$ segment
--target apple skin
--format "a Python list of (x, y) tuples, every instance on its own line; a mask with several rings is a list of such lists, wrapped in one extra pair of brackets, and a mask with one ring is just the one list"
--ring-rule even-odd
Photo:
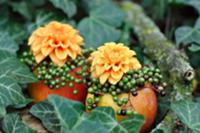
[[(72, 100), (79, 101), (83, 103), (84, 103), (87, 93), (87, 87), (86, 85), (82, 83), (78, 83), (72, 82), (73, 84), (73, 88), (70, 88), (68, 82), (65, 87), (61, 87), (58, 89), (50, 89), (46, 84), (45, 86), (44, 81), (38, 81), (40, 82), (31, 83), (28, 88), (29, 95), (33, 98), (35, 102), (40, 102), (48, 98), (48, 95), (52, 94), (61, 96)], [(74, 76), (74, 78), (83, 79), (83, 77), (76, 75), (76, 72), (82, 68), (76, 68), (70, 72), (69, 71), (70, 75)], [(74, 89), (78, 91), (78, 93), (77, 94), (73, 94), (73, 91)]]
[[(112, 107), (116, 113), (116, 117), (119, 122), (128, 117), (126, 116), (117, 115), (117, 111), (122, 108), (124, 109), (129, 108), (129, 109), (131, 108), (137, 112), (139, 114), (144, 116), (145, 117), (145, 121), (140, 130), (140, 133), (146, 133), (150, 130), (153, 123), (155, 119), (157, 111), (157, 98), (155, 93), (152, 88), (152, 85), (146, 83), (144, 87), (140, 88), (137, 92), (137, 96), (132, 96), (132, 94), (130, 93), (123, 93), (119, 95), (118, 94), (119, 99), (128, 98), (129, 100), (127, 104), (121, 107), (118, 106), (113, 100), (112, 96), (109, 94), (105, 94), (100, 97), (100, 102), (99, 100), (98, 106), (107, 107)], [(91, 98), (95, 97), (91, 94), (89, 94), (88, 93), (87, 98)], [(87, 110), (85, 110), (88, 112), (91, 112)], [(87, 102), (86, 105), (87, 107)]]
[(137, 112), (139, 114), (143, 115), (145, 118), (145, 122), (141, 128), (140, 131), (140, 133), (145, 133), (149, 131), (151, 127), (154, 122), (157, 112), (157, 105), (158, 107), (157, 98), (155, 92), (153, 90), (151, 85), (150, 84), (146, 84), (142, 89), (138, 91), (138, 95), (136, 96), (131, 96), (130, 99), (131, 104), (133, 107)]

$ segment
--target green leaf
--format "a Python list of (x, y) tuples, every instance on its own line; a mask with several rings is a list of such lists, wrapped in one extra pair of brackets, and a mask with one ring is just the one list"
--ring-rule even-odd
[(43, 103), (39, 103), (35, 105), (31, 108), (30, 113), (33, 114), (33, 115), (41, 120), (45, 128), (46, 127), (49, 131), (53, 132), (57, 132), (55, 131), (60, 132), (61, 130), (61, 123), (57, 115), (59, 115), (57, 111), (58, 110), (55, 110), (53, 105), (50, 104), (52, 103), (46, 102), (41, 102)]
[(90, 1), (86, 0), (82, 0), (82, 5), (84, 9), (88, 12), (97, 8), (102, 5), (110, 4), (112, 1), (110, 0), (88, 0)]
[(133, 115), (135, 116), (131, 116), (127, 119), (123, 120), (120, 124), (121, 125), (116, 126), (113, 130), (112, 133), (138, 133), (140, 129), (144, 122), (144, 117), (139, 115)]
[(19, 115), (17, 114), (9, 114), (5, 116), (2, 123), (3, 131), (6, 133), (37, 133), (31, 129), (24, 124), (21, 119)]
[(10, 77), (17, 82), (18, 82), (22, 84), (28, 83), (35, 82), (37, 81), (36, 77), (32, 74), (27, 66), (23, 64), (14, 56), (13, 56), (9, 53), (5, 51), (0, 51), (0, 65), (1, 71), (0, 69), (0, 74), (5, 74)]
[(22, 15), (25, 19), (30, 20), (31, 20), (32, 16), (31, 14), (32, 14), (29, 7), (27, 2), (23, 1), (19, 1), (21, 2), (11, 2), (10, 5), (12, 6), (13, 10), (13, 11), (17, 12)]
[(120, 37), (120, 31), (111, 26), (108, 25), (97, 19), (89, 18), (85, 18), (79, 23), (78, 28), (85, 39), (85, 47), (91, 47), (96, 48), (106, 42), (115, 41), (117, 41)]
[(193, 42), (200, 43), (200, 30), (195, 28), (193, 28), (186, 26), (182, 26), (184, 27), (179, 27), (175, 32), (176, 42), (179, 46), (180, 43), (188, 44)]
[(25, 30), (25, 26), (24, 24), (19, 22), (14, 19), (9, 19), (8, 17), (4, 17), (2, 21), (0, 23), (0, 31), (4, 33), (5, 32), (9, 33), (10, 37), (10, 39), (11, 37), (13, 41), (13, 38), (15, 42), (19, 44), (26, 39), (27, 35), (26, 28)]
[(120, 38), (121, 32), (122, 31), (115, 29), (121, 25), (124, 19), (124, 14), (117, 6), (110, 2), (104, 4), (102, 4), (97, 7), (98, 8), (94, 8), (90, 11), (90, 15), (89, 17), (82, 20), (81, 21), (78, 25), (78, 29), (79, 29), (81, 34), (85, 39), (86, 47), (92, 47), (96, 48), (106, 42), (115, 41), (119, 40)]
[(187, 26), (183, 26), (176, 29), (175, 33), (176, 43), (179, 44), (181, 43), (188, 44), (193, 42), (200, 43), (200, 18), (198, 19), (197, 19), (196, 23), (194, 27), (194, 28)]
[(0, 106), (0, 119), (4, 117), (6, 114), (6, 109), (2, 106)]
[(37, 16), (36, 17), (35, 22), (28, 24), (27, 29), (28, 29), (28, 33), (31, 34), (33, 31), (34, 30), (38, 28), (39, 27), (43, 26), (48, 23), (52, 21), (57, 21), (65, 23), (68, 23), (74, 26), (75, 26), (75, 22), (72, 20), (68, 20), (61, 15), (57, 13), (53, 12), (50, 12), (46, 10), (41, 10), (37, 12)]
[(94, 110), (89, 114), (85, 113), (85, 107), (81, 103), (73, 101), (71, 101), (62, 97), (51, 95), (46, 99), (48, 100), (33, 106), (30, 111), (31, 115), (32, 114), (41, 120), (43, 124), (48, 130), (52, 132), (56, 132), (60, 133), (67, 132), (79, 133), (81, 130), (81, 133), (86, 133), (92, 129), (92, 133), (102, 133), (102, 132), (106, 133), (113, 132), (117, 133), (138, 132), (144, 120), (144, 117), (138, 115), (134, 115), (134, 116), (128, 119), (124, 120), (119, 124), (116, 120), (115, 118), (115, 114), (112, 108), (98, 108)]
[(9, 52), (10, 53), (15, 54), (18, 49), (18, 46), (13, 39), (14, 38), (11, 38), (7, 32), (0, 32), (0, 50)]
[(91, 16), (95, 19), (96, 19), (105, 23), (114, 27), (116, 27), (120, 26), (124, 19), (125, 15), (121, 10), (121, 9), (116, 6), (117, 5), (111, 4), (105, 4), (104, 6), (100, 6), (97, 8), (93, 10), (91, 10), (90, 15)]
[(62, 97), (51, 95), (50, 94), (47, 101), (43, 102), (33, 106), (30, 111), (30, 113), (37, 117), (41, 120), (43, 124), (49, 131), (54, 132), (62, 133), (66, 132), (77, 132), (81, 130), (83, 133), (87, 133), (89, 129), (91, 129), (92, 126), (94, 130), (93, 132), (96, 133), (100, 133), (106, 131), (106, 129), (100, 126), (98, 126), (98, 123), (88, 120), (87, 119), (84, 113), (84, 105), (81, 104), (81, 103), (73, 101), (71, 101)]
[(171, 104), (171, 108), (176, 114), (179, 118), (187, 127), (191, 129), (193, 133), (199, 133), (200, 131), (200, 104), (198, 103), (196, 103), (192, 101), (186, 100), (181, 100), (183, 101), (176, 102)]
[(177, 45), (180, 46), (180, 44), (183, 44), (183, 46), (187, 46), (189, 45), (188, 49), (192, 52), (196, 52), (200, 50), (200, 18), (198, 18), (193, 28), (188, 26), (183, 26), (176, 29), (175, 33), (175, 37)]
[(13, 38), (17, 43), (21, 43), (27, 36), (26, 30), (24, 24), (20, 22), (22, 21), (17, 20), (17, 18), (11, 16), (10, 11), (9, 13), (9, 8), (11, 8), (7, 5), (9, 4), (4, 4), (4, 5), (0, 10), (0, 12), (2, 12), (4, 13), (0, 15), (0, 31), (4, 33), (5, 32), (9, 34), (13, 41)]
[(76, 14), (77, 10), (76, 6), (73, 0), (49, 0), (55, 7), (60, 9), (70, 17), (71, 17)]
[(0, 77), (0, 106), (6, 107), (10, 105), (19, 105), (26, 104), (31, 101), (29, 100), (27, 100), (24, 96), (22, 92), (21, 88), (17, 83), (16, 81), (11, 78), (7, 76), (6, 77), (6, 72), (5, 74), (1, 74)]
[(98, 121), (102, 126), (107, 128), (109, 132), (118, 133), (130, 133), (128, 132), (134, 133), (138, 133), (144, 121), (144, 117), (139, 115), (134, 114), (136, 115), (129, 117), (129, 118), (124, 120), (119, 124), (115, 117), (115, 113), (113, 109), (111, 108), (106, 108), (101, 107), (94, 109), (89, 117), (92, 120)]
[(190, 44), (192, 45), (187, 48), (192, 52), (196, 52), (200, 51), (200, 44), (198, 44), (192, 43), (194, 44)]

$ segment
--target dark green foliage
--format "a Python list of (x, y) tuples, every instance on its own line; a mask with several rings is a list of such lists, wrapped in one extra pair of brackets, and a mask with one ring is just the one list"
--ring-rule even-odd
[[(33, 115), (40, 119), (44, 125), (49, 131), (54, 132), (59, 132), (64, 133), (71, 132), (75, 132), (77, 133), (81, 131), (81, 133), (86, 133), (90, 130), (95, 133), (103, 133), (101, 132), (108, 133), (112, 132), (115, 133), (127, 133), (131, 132), (136, 133), (138, 132), (142, 124), (144, 119), (143, 117), (139, 115), (135, 115), (126, 120), (123, 120), (119, 126), (119, 124), (116, 120), (114, 110), (111, 108), (98, 108), (94, 110), (91, 114), (88, 114), (84, 112), (85, 108), (84, 107), (81, 103), (68, 100), (58, 96), (50, 95), (47, 101), (38, 104), (32, 107), (30, 111)], [(130, 127), (128, 126), (133, 123), (134, 123), (134, 125)]]
[[(30, 83), (37, 81), (37, 79), (29, 69), (29, 67), (22, 63), (18, 58), (27, 47), (28, 38), (33, 31), (39, 27), (43, 26), (51, 21), (57, 21), (70, 24), (79, 30), (84, 39), (84, 47), (91, 47), (96, 48), (108, 41), (122, 42), (137, 52), (137, 56), (142, 64), (156, 64), (148, 57), (152, 56), (147, 54), (148, 50), (144, 49), (144, 44), (135, 35), (138, 33), (132, 33), (133, 24), (125, 21), (126, 14), (121, 10), (120, 5), (121, 1), (103, 0), (0, 0), (0, 132), (11, 133), (36, 133), (25, 124), (21, 117), (22, 108), (27, 106), (31, 101), (26, 92), (26, 86)], [(43, 126), (49, 131), (54, 133), (67, 133), (71, 132), (76, 133), (88, 133), (92, 128), (92, 133), (137, 133), (145, 120), (142, 116), (134, 114), (128, 119), (124, 120), (120, 123), (116, 121), (114, 111), (110, 108), (96, 108), (91, 114), (84, 112), (85, 106), (80, 103), (68, 100), (61, 97), (51, 95), (46, 101), (36, 104), (30, 109), (30, 113), (41, 121)], [(198, 16), (200, 12), (200, 0), (134, 0), (144, 7), (146, 13), (151, 17), (165, 34), (171, 36), (172, 41), (176, 42), (178, 48), (182, 50), (183, 55), (186, 51), (191, 63), (195, 68), (199, 68), (200, 60), (200, 19)], [(176, 127), (177, 133), (187, 133), (185, 132), (200, 133), (199, 126), (200, 119), (199, 115), (200, 103), (185, 99), (184, 101), (170, 102), (175, 100), (168, 97), (162, 98), (158, 97), (158, 113), (152, 133), (170, 133), (169, 126), (162, 123), (168, 111), (172, 111), (174, 118), (176, 118), (182, 123), (182, 127)], [(174, 97), (179, 99), (181, 94), (175, 95), (171, 92), (170, 87), (176, 90), (184, 90), (185, 93), (190, 92), (188, 97), (191, 97), (191, 90), (187, 87), (191, 84), (183, 80), (181, 86), (171, 85), (167, 92)], [(169, 75), (165, 75), (163, 78), (170, 82), (175, 79), (169, 79)], [(199, 95), (199, 90), (194, 91), (195, 97)], [(171, 78), (175, 77), (177, 73), (173, 73)], [(162, 63), (165, 66), (168, 59)], [(187, 10), (185, 15), (183, 10)], [(170, 121), (174, 125), (174, 120)], [(157, 49), (152, 47), (150, 50)], [(63, 82), (63, 86), (67, 83)], [(74, 94), (78, 93), (74, 90)], [(164, 55), (161, 52), (160, 56)], [(152, 41), (150, 38), (148, 42)], [(184, 60), (186, 58), (181, 56)]]

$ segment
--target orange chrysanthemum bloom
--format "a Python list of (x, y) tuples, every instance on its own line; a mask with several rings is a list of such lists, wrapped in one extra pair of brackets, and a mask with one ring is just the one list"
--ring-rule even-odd
[(111, 43), (105, 43), (105, 45), (98, 48), (98, 50), (92, 53), (89, 59), (92, 62), (91, 67), (91, 72), (93, 77), (98, 78), (100, 79), (100, 83), (103, 84), (108, 80), (110, 84), (116, 84), (122, 78), (123, 74), (129, 71), (129, 70), (133, 70), (141, 68), (141, 65), (135, 56), (137, 54), (121, 43), (117, 44), (113, 42), (109, 42)]
[(71, 26), (67, 24), (63, 24), (55, 21), (53, 21), (43, 27), (41, 27), (35, 30), (30, 37), (28, 43), (31, 47), (31, 50), (38, 64), (48, 56), (50, 57), (53, 62), (59, 66), (63, 66), (68, 59), (74, 59), (79, 55), (81, 54), (81, 45), (83, 45), (83, 39), (78, 33), (78, 31)]

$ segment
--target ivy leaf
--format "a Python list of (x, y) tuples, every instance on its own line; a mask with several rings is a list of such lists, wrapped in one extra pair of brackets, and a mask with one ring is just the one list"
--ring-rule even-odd
[(76, 14), (77, 10), (76, 5), (73, 0), (49, 0), (55, 7), (60, 9), (70, 17), (71, 17)]
[(0, 119), (4, 117), (6, 114), (6, 109), (2, 106), (0, 106)]
[(9, 114), (4, 117), (2, 124), (3, 131), (6, 133), (37, 133), (31, 129), (24, 124), (21, 119), (19, 115), (15, 113), (16, 114)]
[(100, 124), (104, 127), (105, 127), (110, 131), (108, 132), (119, 133), (127, 133), (129, 132), (134, 133), (138, 133), (144, 121), (144, 117), (139, 115), (135, 115), (124, 120), (119, 124), (116, 119), (115, 117), (115, 113), (113, 109), (111, 108), (106, 108), (101, 107), (94, 109), (92, 113), (91, 114), (90, 119), (100, 122)]
[(13, 10), (13, 11), (17, 12), (22, 15), (25, 19), (30, 20), (31, 20), (32, 17), (31, 12), (29, 9), (30, 9), (27, 2), (23, 1), (19, 1), (21, 2), (11, 2), (10, 5), (12, 6)]
[(82, 131), (83, 133), (87, 133), (90, 128), (90, 131), (92, 126), (94, 130), (93, 132), (96, 133), (100, 133), (106, 131), (106, 129), (104, 127), (98, 126), (99, 124), (93, 121), (87, 120), (87, 119), (84, 113), (84, 105), (81, 104), (81, 103), (73, 101), (71, 101), (62, 97), (51, 95), (50, 94), (47, 101), (43, 102), (33, 106), (30, 111), (30, 113), (37, 117), (41, 120), (43, 124), (49, 131), (54, 132), (64, 133), (65, 132), (76, 132), (78, 133), (78, 129)]
[(51, 21), (55, 21), (56, 20), (60, 22), (65, 22), (66, 24), (66, 22), (74, 26), (75, 26), (75, 22), (72, 20), (68, 20), (61, 15), (54, 12), (50, 12), (46, 10), (41, 10), (37, 12), (37, 15), (34, 23), (31, 23), (27, 25), (28, 32), (30, 35), (33, 31), (34, 30), (39, 27), (42, 26), (43, 26)]
[(176, 114), (179, 118), (188, 128), (192, 130), (193, 133), (199, 133), (200, 131), (200, 109), (199, 111), (200, 107), (200, 104), (196, 102), (196, 103), (192, 101), (186, 100), (181, 100), (183, 101), (176, 102), (171, 104), (171, 108)]
[(15, 54), (18, 49), (18, 46), (13, 39), (14, 38), (11, 38), (7, 32), (0, 32), (0, 50), (9, 52), (10, 53)]
[(0, 7), (0, 12), (4, 12), (2, 13), (4, 14), (0, 15), (0, 30), (3, 34), (5, 32), (9, 34), (13, 41), (13, 38), (15, 42), (19, 44), (20, 43), (27, 37), (26, 28), (25, 30), (25, 25), (19, 21), (15, 18), (10, 16), (9, 8), (8, 4), (4, 4), (4, 5), (1, 9)]
[(196, 52), (200, 51), (200, 45), (198, 44), (192, 43), (194, 44), (190, 44), (192, 45), (187, 48), (192, 52)]
[(79, 29), (81, 34), (84, 36), (85, 40), (85, 47), (91, 47), (96, 48), (102, 44), (106, 42), (113, 41), (115, 41), (119, 39), (121, 34), (120, 31), (111, 26), (108, 25), (97, 19), (89, 18), (85, 18), (79, 23), (78, 28)]
[(3, 18), (3, 19), (0, 23), (0, 31), (4, 33), (8, 33), (9, 34), (11, 39), (13, 40), (13, 38), (15, 42), (19, 44), (20, 43), (22, 43), (23, 39), (24, 41), (27, 36), (27, 33), (25, 27), (25, 25), (21, 23), (16, 21), (16, 20), (9, 19), (6, 17), (7, 18)]
[(88, 0), (90, 1), (86, 0), (82, 0), (82, 4), (84, 9), (88, 12), (97, 8), (102, 5), (110, 4), (111, 2), (111, 0)]
[(9, 53), (4, 51), (0, 51), (0, 65), (1, 71), (0, 69), (0, 74), (5, 74), (10, 77), (17, 82), (21, 83), (22, 84), (34, 82), (38, 81), (37, 80), (34, 75), (30, 72), (28, 67), (20, 62), (15, 56), (13, 56)]
[(109, 108), (98, 108), (89, 114), (85, 113), (85, 107), (81, 103), (69, 100), (62, 97), (51, 95), (46, 99), (48, 100), (33, 106), (30, 111), (31, 115), (32, 114), (41, 120), (43, 124), (49, 131), (54, 132), (62, 133), (65, 132), (70, 132), (77, 133), (81, 131), (81, 133), (87, 133), (91, 128), (93, 133), (99, 133), (106, 132), (104, 133), (114, 132), (119, 133), (117, 132), (123, 133), (130, 132), (128, 131), (134, 132), (138, 132), (139, 129), (143, 122), (144, 118), (141, 116), (134, 116), (134, 118), (132, 118), (122, 121), (120, 125), (117, 121), (116, 122), (115, 115), (113, 109)]
[(92, 47), (96, 48), (102, 44), (106, 42), (112, 41), (116, 41), (120, 39), (121, 32), (118, 30), (117, 29), (122, 23), (124, 19), (124, 14), (117, 6), (110, 2), (104, 4), (102, 4), (97, 7), (98, 8), (94, 8), (90, 11), (90, 15), (89, 17), (84, 19), (78, 24), (78, 28), (85, 39), (86, 47)]
[(194, 29), (188, 26), (182, 26), (184, 27), (180, 27), (176, 29), (175, 34), (176, 42), (179, 46), (181, 42), (182, 43), (183, 43), (187, 44), (193, 42), (194, 38), (193, 39), (193, 35), (197, 34), (196, 33), (195, 34), (196, 30), (192, 30)]
[(131, 133), (129, 132), (134, 133), (138, 133), (140, 129), (144, 122), (144, 117), (139, 115), (133, 115), (135, 116), (131, 116), (127, 119), (123, 120), (120, 124), (120, 125), (117, 126), (113, 129), (112, 133)]
[(17, 49), (18, 51), (18, 46), (14, 41), (8, 34), (7, 32), (0, 32), (0, 69), (0, 74), (5, 74), (17, 82), (24, 84), (25, 83), (35, 82), (36, 80), (36, 79), (33, 74), (29, 71), (29, 68), (20, 62), (15, 56)]
[(29, 100), (27, 100), (24, 96), (22, 92), (21, 88), (17, 83), (16, 81), (11, 78), (7, 76), (6, 77), (6, 72), (5, 74), (1, 74), (0, 77), (0, 106), (6, 107), (10, 105), (22, 105), (26, 104), (31, 101)]
[(103, 22), (114, 27), (116, 27), (120, 26), (124, 19), (124, 13), (121, 11), (122, 10), (115, 5), (113, 4), (105, 4), (104, 6), (100, 6), (97, 8), (93, 10), (91, 10), (90, 15), (94, 18)]
[(186, 46), (192, 43), (195, 43), (200, 44), (200, 17), (196, 22), (195, 26), (193, 28), (188, 26), (183, 26), (176, 29), (175, 33), (175, 37), (177, 45), (180, 46), (181, 43)]

